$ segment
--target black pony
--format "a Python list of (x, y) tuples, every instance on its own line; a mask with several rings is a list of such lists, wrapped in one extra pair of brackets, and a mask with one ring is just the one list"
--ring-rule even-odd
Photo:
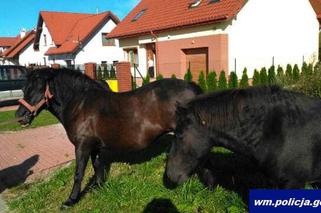
[(83, 176), (89, 157), (91, 157), (95, 173), (94, 177), (97, 184), (101, 184), (105, 180), (104, 169), (109, 169), (110, 163), (114, 161), (115, 153), (129, 153), (144, 149), (160, 135), (172, 131), (175, 127), (175, 112), (177, 103), (183, 103), (201, 93), (201, 89), (197, 85), (180, 80), (172, 79), (165, 79), (151, 83), (134, 91), (123, 93), (113, 93), (104, 86), (92, 80), (80, 73), (64, 69), (57, 70), (46, 69), (32, 72), (28, 77), (24, 92), (24, 99), (20, 100), (21, 105), (16, 112), (16, 116), (25, 118), (19, 122), (23, 125), (30, 124), (34, 118), (42, 109), (46, 108), (57, 117), (64, 127), (70, 140), (75, 145), (76, 165), (73, 188), (68, 200), (62, 205), (71, 206), (79, 200)]
[(321, 177), (321, 100), (285, 90), (274, 86), (254, 88), (229, 90), (201, 96), (177, 108), (177, 127), (176, 132), (177, 140), (173, 143), (168, 157), (164, 179), (168, 183), (175, 185), (183, 182), (195, 171), (201, 166), (213, 146), (221, 146), (256, 160), (259, 166), (279, 188), (303, 188), (306, 182), (319, 182)]

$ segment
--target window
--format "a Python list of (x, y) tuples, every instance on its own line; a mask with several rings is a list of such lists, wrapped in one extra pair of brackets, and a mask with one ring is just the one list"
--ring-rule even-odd
[(147, 9), (144, 9), (142, 10), (138, 13), (136, 15), (132, 20), (132, 22), (136, 21), (141, 17), (142, 17), (146, 10)]
[(221, 1), (219, 0), (209, 0), (210, 5), (212, 3), (216, 3)]
[(189, 7), (190, 9), (198, 7), (201, 3), (202, 0), (195, 0), (195, 1), (189, 4)]
[(44, 46), (47, 46), (47, 38), (46, 34), (43, 35), (44, 41)]
[(108, 33), (102, 33), (102, 46), (116, 46), (115, 39), (108, 39), (107, 37)]

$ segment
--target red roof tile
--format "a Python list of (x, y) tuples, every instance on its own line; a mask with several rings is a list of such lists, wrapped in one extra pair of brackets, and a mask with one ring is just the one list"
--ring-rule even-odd
[(34, 41), (35, 37), (35, 31), (30, 31), (22, 38), (17, 41), (13, 46), (6, 50), (3, 54), (6, 58), (13, 58), (20, 54), (23, 49), (29, 44)]
[(321, 27), (321, 0), (310, 0), (310, 2), (312, 6), (315, 11), (320, 24), (320, 29)]
[(43, 21), (44, 21), (47, 27), (56, 47), (50, 49), (45, 53), (48, 55), (59, 54), (72, 53), (78, 49), (80, 43), (85, 43), (90, 36), (105, 21), (109, 18), (113, 20), (117, 23), (119, 23), (119, 19), (115, 15), (108, 11), (103, 13), (97, 14), (65, 13), (67, 12), (44, 12), (40, 12), (38, 23), (38, 27), (36, 39), (38, 43), (40, 35), (42, 29), (41, 28)]
[(16, 37), (0, 37), (0, 47), (10, 47), (14, 45), (18, 40), (20, 38)]
[[(221, 0), (215, 3), (209, 3), (209, 0), (202, 0), (199, 6), (194, 8), (189, 8), (190, 3), (195, 2), (195, 0), (142, 0), (127, 16), (108, 36), (110, 38), (133, 37), (138, 35), (147, 34), (153, 31), (153, 32), (162, 31), (179, 27), (185, 27), (195, 25), (218, 22), (232, 18), (237, 14), (245, 3), (245, 0)], [(145, 10), (144, 14), (136, 21), (132, 21), (135, 16), (142, 10)]]

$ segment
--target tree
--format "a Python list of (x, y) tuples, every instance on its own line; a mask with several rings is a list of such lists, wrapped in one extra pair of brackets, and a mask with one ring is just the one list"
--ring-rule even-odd
[(247, 72), (247, 68), (244, 68), (242, 76), (240, 83), (240, 88), (245, 88), (249, 87), (248, 78)]
[(285, 80), (286, 84), (291, 85), (293, 82), (293, 69), (291, 65), (289, 64), (287, 64), (285, 74), (285, 78), (286, 78)]
[(238, 86), (238, 78), (236, 73), (235, 72), (231, 72), (230, 75), (228, 83), (228, 87), (231, 88), (237, 88)]
[(276, 83), (275, 66), (273, 64), (268, 70), (268, 82), (271, 86), (272, 85)]
[(301, 69), (301, 75), (306, 76), (308, 76), (309, 75), (308, 66), (306, 62), (303, 62)]
[(210, 73), (209, 71), (207, 78), (207, 82), (206, 80), (208, 92), (211, 92), (217, 90), (217, 79), (216, 79), (217, 77), (215, 71), (211, 71)]
[(111, 66), (110, 73), (109, 75), (110, 79), (116, 79), (116, 72), (114, 66)]
[(260, 74), (256, 68), (254, 71), (254, 72), (252, 80), (252, 86), (256, 86), (260, 85)]
[(293, 68), (293, 72), (292, 77), (293, 81), (295, 82), (299, 81), (300, 77), (300, 71), (297, 64), (295, 64)]
[(162, 75), (163, 74), (159, 74), (156, 76), (156, 80), (160, 80), (164, 78)]
[(107, 68), (107, 65), (103, 66), (103, 71), (102, 78), (105, 80), (110, 78)]
[(205, 77), (203, 71), (201, 71), (198, 78), (198, 84), (202, 89), (203, 91), (207, 91), (207, 89)]
[(283, 85), (285, 84), (285, 80), (284, 71), (282, 67), (282, 66), (279, 65), (277, 69), (277, 73), (276, 77), (277, 81), (281, 83)]
[(177, 78), (175, 74), (172, 74), (171, 77), (172, 79), (176, 79)]
[(268, 79), (267, 72), (265, 67), (263, 67), (260, 71), (260, 84), (263, 85), (267, 85), (268, 81)]
[(218, 84), (218, 89), (223, 90), (223, 89), (227, 89), (227, 82), (225, 74), (225, 73), (223, 70), (220, 72)]
[(193, 77), (191, 72), (189, 67), (187, 70), (187, 71), (184, 76), (184, 80), (189, 81), (187, 82), (191, 82)]
[(100, 66), (98, 66), (97, 74), (97, 78), (98, 80), (102, 80), (103, 76), (102, 75), (102, 71)]

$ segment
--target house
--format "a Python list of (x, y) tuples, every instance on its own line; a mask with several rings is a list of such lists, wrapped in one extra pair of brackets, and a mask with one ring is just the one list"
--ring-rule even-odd
[(255, 68), (268, 67), (272, 65), (300, 64), (304, 61), (313, 62), (318, 58), (318, 42), (319, 24), (309, 0), (281, 0), (188, 0), (142, 0), (107, 37), (120, 39), (120, 47), (124, 50), (125, 60), (130, 61), (133, 67), (137, 67), (141, 74), (146, 75), (150, 57), (154, 62), (155, 72), (169, 78), (172, 74), (182, 78), (190, 67), (195, 81), (200, 71), (208, 72), (214, 70), (218, 72), (222, 70), (229, 72), (235, 70), (240, 78), (244, 68), (248, 68), (248, 73), (251, 77)]
[(19, 38), (18, 36), (16, 37), (0, 37), (0, 64), (4, 64), (6, 63), (4, 58), (3, 55), (4, 51), (5, 51), (15, 44)]
[(321, 60), (321, 0), (310, 0), (311, 4), (313, 7), (317, 16), (320, 26), (319, 24), (320, 31), (319, 34), (319, 60)]
[(121, 59), (122, 57), (122, 51), (119, 47), (118, 40), (112, 39), (107, 39), (106, 35), (119, 23), (119, 19), (115, 15), (109, 11), (97, 14), (70, 13), (64, 12), (54, 12), (42, 11), (39, 15), (35, 37), (35, 41), (33, 47), (36, 53), (38, 52), (36, 64), (45, 65), (59, 64), (63, 66), (73, 67), (76, 65), (91, 62), (100, 64), (103, 63), (112, 63)]
[(15, 43), (9, 48), (3, 52), (3, 56), (6, 64), (23, 65), (27, 65), (31, 61), (35, 59), (32, 57), (29, 58), (27, 53), (31, 51), (33, 54), (33, 44), (35, 37), (35, 31), (33, 30), (27, 32), (24, 30), (20, 32), (20, 36), (18, 36)]

